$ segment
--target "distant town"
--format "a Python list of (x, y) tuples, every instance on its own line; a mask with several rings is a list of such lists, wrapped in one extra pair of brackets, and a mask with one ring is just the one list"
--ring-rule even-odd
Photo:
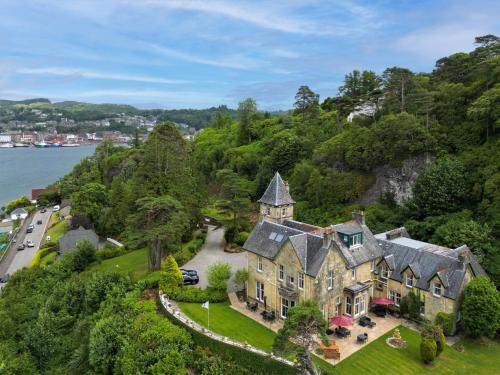
[(189, 139), (215, 119), (218, 114), (228, 113), (234, 117), (233, 111), (228, 109), (224, 106), (202, 110), (140, 110), (131, 106), (111, 104), (96, 105), (87, 103), (71, 102), (52, 103), (46, 99), (32, 99), (21, 101), (14, 101), (0, 100), (0, 148), (27, 147), (76, 147), (82, 144), (96, 143), (106, 140), (122, 144), (128, 143), (136, 136), (143, 140), (151, 132), (156, 124), (169, 120), (177, 126), (185, 138)]

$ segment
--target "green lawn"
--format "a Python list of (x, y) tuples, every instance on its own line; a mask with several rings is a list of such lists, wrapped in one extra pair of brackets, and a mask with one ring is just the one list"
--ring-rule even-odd
[(136, 280), (144, 276), (148, 273), (148, 257), (147, 248), (133, 251), (126, 254), (113, 258), (105, 260), (91, 268), (92, 270), (109, 271), (114, 271), (124, 275), (131, 275), (132, 278)]
[(51, 227), (47, 230), (47, 235), (50, 235), (51, 239), (51, 241), (57, 242), (59, 238), (63, 236), (66, 232), (68, 228), (69, 223), (65, 220), (64, 220), (57, 223)]
[(385, 343), (386, 338), (392, 335), (392, 331), (381, 337), (346, 359), (339, 363), (336, 367), (336, 374), (403, 374), (407, 375), (416, 374), (461, 374), (488, 375), (498, 373), (500, 350), (500, 344), (492, 342), (484, 345), (475, 342), (467, 341), (462, 342), (465, 349), (462, 353), (447, 346), (434, 365), (424, 365), (420, 360), (420, 334), (404, 327), (400, 327), (401, 336), (408, 342), (407, 348), (398, 350), (390, 347)]
[[(210, 304), (210, 330), (220, 334), (234, 339), (243, 343), (247, 343), (268, 352), (272, 351), (272, 345), (276, 334), (271, 330), (230, 308), (229, 303), (214, 303)], [(183, 303), (179, 302), (178, 305), (189, 318), (206, 327), (207, 327), (207, 309), (201, 307), (200, 303)]]
[[(276, 333), (242, 314), (230, 308), (230, 303), (214, 303), (210, 304), (210, 329), (215, 332), (243, 343), (247, 343), (252, 345), (267, 352), (271, 352)], [(200, 303), (188, 303), (178, 302), (177, 304), (188, 317), (203, 326), (207, 327), (207, 310), (201, 307)], [(333, 370), (333, 366), (319, 358), (314, 356), (313, 360), (317, 366), (324, 370), (324, 373), (329, 373)]]

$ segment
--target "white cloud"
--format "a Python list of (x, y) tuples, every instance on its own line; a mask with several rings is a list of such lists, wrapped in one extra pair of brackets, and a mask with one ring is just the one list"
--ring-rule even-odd
[(45, 68), (19, 68), (16, 72), (21, 74), (63, 76), (71, 76), (95, 79), (126, 81), (134, 81), (148, 83), (173, 84), (185, 84), (192, 83), (192, 81), (185, 80), (167, 79), (156, 77), (146, 76), (140, 75), (120, 74), (103, 72), (91, 70), (87, 70), (75, 68), (55, 67), (47, 67)]
[(152, 50), (165, 56), (171, 57), (182, 60), (196, 63), (214, 66), (241, 69), (250, 69), (260, 67), (262, 62), (239, 55), (231, 56), (222, 56), (216, 59), (209, 58), (189, 53), (152, 43), (148, 43), (147, 45)]

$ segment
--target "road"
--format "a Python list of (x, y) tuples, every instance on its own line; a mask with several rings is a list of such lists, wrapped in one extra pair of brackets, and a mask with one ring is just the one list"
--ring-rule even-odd
[[(17, 242), (10, 247), (0, 263), (0, 275), (8, 274), (12, 275), (18, 270), (29, 265), (35, 254), (38, 251), (45, 232), (49, 223), (52, 211), (48, 210), (44, 213), (37, 211), (26, 219), (22, 227), (17, 236)], [(25, 243), (29, 240), (33, 241), (35, 245), (32, 249), (27, 247), (21, 251), (17, 251), (17, 246), (22, 243)], [(34, 229), (32, 233), (26, 233), (26, 229), (29, 224), (34, 224)], [(42, 220), (42, 224), (38, 225), (36, 224), (38, 220)], [(0, 290), (4, 285), (0, 283)]]
[[(200, 251), (191, 260), (180, 268), (197, 270), (200, 279), (198, 287), (204, 288), (208, 286), (208, 281), (207, 272), (210, 265), (217, 262), (228, 263), (231, 267), (232, 277), (238, 269), (247, 268), (247, 259), (246, 252), (238, 253), (230, 253), (224, 252), (224, 229), (221, 227), (216, 229), (212, 226), (209, 226), (205, 243)], [(238, 289), (231, 278), (228, 283), (228, 292), (236, 291)]]

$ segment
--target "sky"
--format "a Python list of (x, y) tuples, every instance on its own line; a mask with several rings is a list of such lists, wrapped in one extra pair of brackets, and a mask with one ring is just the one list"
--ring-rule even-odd
[(491, 33), (500, 35), (500, 2), (485, 0), (392, 0), (350, 0), (254, 1), (126, 0), (0, 0), (0, 98), (16, 100), (43, 96), (54, 101), (73, 100), (95, 103), (123, 103), (145, 108), (204, 108), (225, 104), (234, 108), (242, 99), (253, 97), (261, 110), (287, 110), (293, 105), (295, 93), (300, 85), (307, 85), (323, 99), (336, 94), (345, 74), (355, 69), (372, 70), (381, 74), (386, 67), (401, 66), (417, 71), (431, 72), (437, 59), (457, 52), (473, 50), (475, 36)]

